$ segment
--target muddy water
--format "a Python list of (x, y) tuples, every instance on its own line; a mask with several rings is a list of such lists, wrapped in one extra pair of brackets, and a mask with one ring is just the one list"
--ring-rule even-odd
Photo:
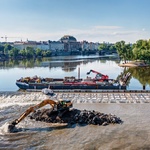
[(32, 100), (28, 99), (25, 104), (22, 100), (11, 101), (11, 97), (10, 100), (6, 102), (6, 105), (0, 101), (0, 150), (11, 150), (15, 149), (20, 150), (64, 150), (91, 150), (95, 149), (102, 150), (115, 150), (126, 149), (124, 150), (150, 149), (150, 116), (149, 118), (150, 110), (150, 104), (118, 104), (114, 103), (110, 104), (106, 103), (105, 104), (99, 103), (74, 103), (74, 108), (80, 109), (95, 110), (106, 113), (112, 113), (118, 116), (124, 121), (123, 124), (119, 124), (104, 126), (96, 126), (92, 125), (82, 126), (75, 125), (74, 127), (68, 128), (52, 128), (49, 124), (41, 122), (37, 122), (29, 119), (29, 117), (26, 118), (16, 126), (19, 132), (13, 133), (8, 133), (6, 129), (6, 123), (11, 121), (15, 119), (22, 113), (30, 106), (34, 104), (39, 102), (39, 100)]

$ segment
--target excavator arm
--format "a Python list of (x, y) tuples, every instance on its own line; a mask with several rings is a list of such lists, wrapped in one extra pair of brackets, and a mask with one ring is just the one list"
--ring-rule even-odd
[(13, 131), (15, 127), (15, 125), (16, 125), (21, 121), (32, 112), (34, 112), (38, 109), (48, 104), (52, 106), (53, 110), (55, 106), (56, 107), (58, 112), (59, 112), (58, 114), (58, 118), (57, 116), (58, 120), (67, 110), (69, 110), (70, 107), (72, 107), (72, 102), (69, 100), (58, 100), (57, 102), (53, 100), (49, 99), (46, 99), (44, 100), (40, 103), (34, 106), (29, 107), (22, 115), (19, 115), (21, 116), (17, 119), (16, 119), (9, 124), (8, 127), (9, 132), (13, 132)]
[(48, 104), (49, 104), (53, 107), (52, 108), (54, 108), (54, 106), (58, 104), (58, 102), (52, 101), (54, 100), (47, 99), (45, 100), (44, 100), (40, 103), (34, 106), (29, 107), (18, 119), (14, 120), (11, 124), (15, 126), (17, 124), (21, 121), (32, 112), (34, 112), (38, 109)]

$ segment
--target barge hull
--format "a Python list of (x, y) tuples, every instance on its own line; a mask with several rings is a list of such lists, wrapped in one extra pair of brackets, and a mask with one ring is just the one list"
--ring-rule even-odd
[(62, 90), (62, 89), (66, 90), (81, 89), (81, 90), (84, 89), (94, 89), (99, 90), (97, 89), (112, 90), (116, 90), (120, 89), (122, 90), (126, 90), (126, 86), (116, 85), (80, 85), (72, 84), (74, 85), (60, 84), (53, 84), (55, 85), (51, 84), (53, 85), (47, 84), (23, 84), (19, 82), (16, 82), (16, 84), (19, 88), (24, 90), (31, 89), (36, 89), (41, 90), (45, 88), (48, 88), (54, 90), (60, 90), (58, 89)]

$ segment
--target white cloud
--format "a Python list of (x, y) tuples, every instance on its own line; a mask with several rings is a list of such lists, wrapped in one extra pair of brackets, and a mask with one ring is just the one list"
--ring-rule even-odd
[(95, 29), (109, 29), (110, 30), (123, 28), (120, 26), (94, 26)]
[[(75, 37), (78, 41), (82, 41), (85, 40), (91, 42), (103, 42), (103, 41), (115, 43), (115, 42), (123, 40), (127, 42), (131, 42), (131, 43), (135, 42), (140, 39), (148, 39), (150, 36), (148, 32), (145, 32), (145, 28), (144, 28), (141, 30), (130, 30), (120, 26), (101, 26), (97, 25), (97, 26), (88, 27), (81, 29), (77, 28), (65, 30), (61, 30), (55, 31), (49, 29), (47, 32), (41, 31), (40, 32), (35, 30), (30, 32), (25, 31), (19, 32), (21, 31), (14, 31), (13, 33), (13, 30), (9, 31), (10, 32), (6, 31), (0, 32), (0, 35), (6, 35), (9, 37), (22, 37), (22, 40), (27, 40), (25, 39), (41, 41), (44, 40), (59, 40), (62, 36), (67, 35), (71, 35)], [(19, 38), (9, 39), (8, 37), (8, 41), (11, 41), (20, 40)], [(1, 39), (1, 41), (3, 40), (5, 39)]]

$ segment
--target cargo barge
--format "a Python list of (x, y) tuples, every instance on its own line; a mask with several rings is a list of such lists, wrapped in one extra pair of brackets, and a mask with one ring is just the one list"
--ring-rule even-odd
[(35, 76), (31, 78), (31, 77), (20, 78), (20, 79), (16, 81), (16, 85), (21, 89), (25, 90), (30, 89), (37, 89), (41, 90), (45, 88), (51, 89), (54, 90), (63, 90), (61, 89), (68, 90), (66, 89), (71, 90), (79, 89), (77, 90), (88, 89), (98, 90), (100, 89), (113, 90), (117, 89), (116, 90), (120, 89), (125, 90), (126, 88), (126, 82), (129, 76), (130, 76), (127, 72), (127, 75), (122, 79), (117, 80), (111, 79), (106, 75), (104, 75), (96, 71), (92, 70), (90, 70), (87, 74), (88, 76), (91, 72), (96, 73), (95, 79), (87, 76), (85, 79), (79, 79), (81, 78), (76, 79), (76, 78), (72, 76), (73, 77), (55, 78), (43, 78)]

